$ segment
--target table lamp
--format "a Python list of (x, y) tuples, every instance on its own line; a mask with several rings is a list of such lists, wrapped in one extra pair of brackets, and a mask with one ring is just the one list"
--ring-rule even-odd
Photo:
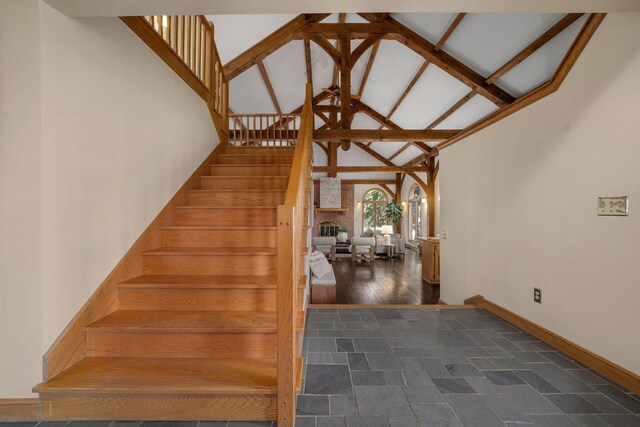
[(384, 245), (390, 245), (391, 243), (391, 234), (393, 234), (393, 226), (389, 225), (383, 225), (381, 228), (381, 232), (384, 236)]

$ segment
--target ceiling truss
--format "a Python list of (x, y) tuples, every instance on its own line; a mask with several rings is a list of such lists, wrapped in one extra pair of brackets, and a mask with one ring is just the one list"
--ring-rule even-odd
[[(442, 149), (555, 91), (606, 14), (591, 14), (551, 80), (517, 99), (496, 85), (496, 81), (547, 43), (580, 18), (583, 14), (571, 13), (566, 15), (539, 37), (486, 78), (441, 49), (464, 19), (465, 13), (458, 13), (440, 39), (433, 44), (386, 13), (359, 13), (368, 23), (346, 23), (346, 14), (340, 13), (338, 23), (322, 23), (329, 14), (301, 14), (226, 64), (224, 70), (228, 80), (232, 79), (256, 64), (275, 109), (281, 114), (279, 103), (263, 62), (266, 57), (292, 40), (303, 40), (308, 84), (313, 82), (310, 47), (311, 41), (324, 50), (334, 62), (332, 85), (328, 91), (340, 89), (340, 106), (321, 104), (331, 96), (326, 90), (313, 97), (314, 113), (325, 123), (314, 132), (315, 143), (329, 156), (327, 166), (322, 168), (333, 177), (337, 172), (357, 169), (357, 167), (337, 167), (337, 146), (348, 149), (351, 143), (384, 164), (387, 171), (395, 171), (403, 178), (405, 174), (416, 178), (414, 169), (434, 173), (433, 157)], [(390, 119), (425, 72), (430, 64), (434, 64), (469, 87), (470, 91), (424, 129), (420, 130), (404, 130)], [(424, 61), (397, 99), (388, 113), (384, 115), (360, 101), (376, 58), (380, 43), (382, 39), (398, 41), (423, 57)], [(478, 94), (492, 101), (499, 108), (493, 114), (465, 129), (457, 130), (435, 130), (439, 125)], [(408, 141), (402, 147), (386, 158), (369, 147), (373, 141)], [(379, 123), (378, 130), (351, 130), (351, 123), (356, 112), (362, 112)], [(351, 71), (356, 62), (369, 52), (362, 78), (356, 94), (352, 96)], [(400, 166), (391, 162), (412, 146), (419, 148), (422, 154)], [(352, 51), (350, 40), (361, 39), (361, 43)], [(433, 140), (442, 141), (431, 147), (424, 142)], [(291, 113), (302, 111), (300, 107)], [(328, 141), (326, 146), (319, 141)]]

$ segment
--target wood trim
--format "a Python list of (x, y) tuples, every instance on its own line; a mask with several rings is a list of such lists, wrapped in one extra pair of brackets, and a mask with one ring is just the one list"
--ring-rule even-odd
[(85, 326), (111, 313), (117, 309), (117, 284), (142, 274), (143, 268), (142, 253), (151, 248), (162, 246), (159, 240), (161, 235), (160, 228), (165, 225), (171, 223), (176, 212), (176, 207), (186, 203), (189, 190), (200, 187), (200, 177), (209, 173), (210, 165), (217, 156), (224, 151), (225, 144), (221, 141), (212, 152), (192, 174), (131, 247), (61, 333), (43, 357), (43, 379), (47, 381), (85, 357)]
[(351, 66), (355, 66), (361, 56), (370, 48), (374, 45), (377, 45), (379, 41), (384, 37), (384, 33), (374, 33), (362, 41), (353, 52), (351, 52), (350, 58), (350, 62)]
[(440, 299), (438, 299), (438, 305), (448, 305), (444, 300)]
[(424, 172), (426, 171), (424, 167), (413, 167), (391, 166), (313, 166), (313, 173), (328, 173), (332, 172), (341, 173), (356, 173), (379, 172), (389, 172), (396, 173), (401, 172), (410, 174), (416, 171), (419, 172)]
[(331, 43), (324, 35), (317, 33), (308, 33), (307, 37), (325, 51), (333, 61), (337, 64), (339, 64), (341, 60), (340, 57), (340, 52)]
[(551, 80), (532, 90), (507, 107), (498, 110), (483, 120), (472, 126), (462, 131), (457, 135), (439, 144), (435, 147), (440, 150), (452, 145), (469, 136), (487, 127), (557, 91), (570, 70), (606, 15), (603, 13), (596, 13), (590, 15), (587, 21), (574, 42), (565, 56), (560, 66)]
[(550, 345), (574, 359), (580, 362), (612, 381), (635, 393), (640, 393), (640, 376), (589, 350), (513, 312), (486, 299), (480, 295), (477, 295), (464, 301), (474, 301), (474, 307), (482, 308), (504, 320), (514, 326)]
[(340, 141), (345, 139), (356, 141), (390, 141), (394, 142), (401, 141), (423, 141), (444, 140), (455, 137), (461, 132), (455, 129), (437, 130), (408, 129), (404, 130), (399, 129), (379, 130), (355, 129), (346, 129), (316, 130), (313, 136), (314, 140), (329, 141)]
[(0, 421), (38, 421), (40, 413), (40, 402), (38, 398), (0, 398)]
[(438, 304), (410, 305), (406, 304), (388, 305), (390, 304), (380, 305), (354, 304), (310, 304), (309, 308), (404, 308), (413, 308), (418, 309), (431, 308), (442, 309), (477, 308), (476, 306), (472, 305), (448, 305), (444, 307)]
[(310, 41), (309, 39), (305, 37), (304, 41), (305, 59), (306, 67), (307, 79), (307, 83), (311, 84), (313, 87), (312, 68), (311, 58), (310, 47)]
[(466, 14), (467, 13), (458, 13), (443, 35), (434, 47), (434, 51), (439, 51), (462, 21)]

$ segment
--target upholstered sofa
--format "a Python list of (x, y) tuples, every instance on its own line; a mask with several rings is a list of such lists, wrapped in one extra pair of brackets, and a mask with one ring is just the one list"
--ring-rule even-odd
[(312, 238), (312, 243), (313, 249), (323, 253), (329, 260), (334, 261), (336, 260), (336, 238), (328, 236), (317, 236)]
[[(384, 241), (384, 235), (381, 234), (380, 230), (376, 230), (375, 233), (369, 232), (362, 235), (362, 237), (375, 237), (375, 254), (386, 254), (387, 250), (383, 247)], [(395, 245), (395, 253), (404, 255), (405, 251), (405, 241), (403, 237), (399, 234), (391, 234), (391, 243)]]
[(375, 252), (376, 242), (374, 237), (354, 237), (351, 241), (351, 245), (349, 249), (352, 255), (352, 261), (355, 261), (359, 258), (365, 260), (369, 262), (373, 262), (375, 258)]

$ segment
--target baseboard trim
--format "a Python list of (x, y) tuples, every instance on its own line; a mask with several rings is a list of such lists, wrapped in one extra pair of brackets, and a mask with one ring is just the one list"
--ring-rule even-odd
[(39, 415), (40, 403), (38, 398), (2, 398), (0, 401), (0, 421), (39, 421)]
[[(438, 299), (438, 305), (449, 305), (446, 302), (441, 299)], [(467, 305), (467, 303), (465, 300), (465, 305)]]
[(466, 308), (477, 308), (473, 305), (445, 305), (438, 303), (440, 304), (428, 304), (418, 305), (398, 304), (394, 305), (392, 304), (378, 305), (356, 304), (310, 304), (308, 308), (364, 308), (362, 309), (371, 308), (413, 308), (417, 309), (422, 308), (434, 308), (441, 309), (445, 308), (449, 309)]
[(479, 294), (466, 300), (464, 304), (474, 304), (477, 308), (482, 308), (513, 325), (557, 349), (567, 355), (597, 372), (606, 378), (637, 394), (640, 393), (640, 376), (607, 359), (592, 352), (547, 329), (528, 320), (521, 316), (486, 299)]

